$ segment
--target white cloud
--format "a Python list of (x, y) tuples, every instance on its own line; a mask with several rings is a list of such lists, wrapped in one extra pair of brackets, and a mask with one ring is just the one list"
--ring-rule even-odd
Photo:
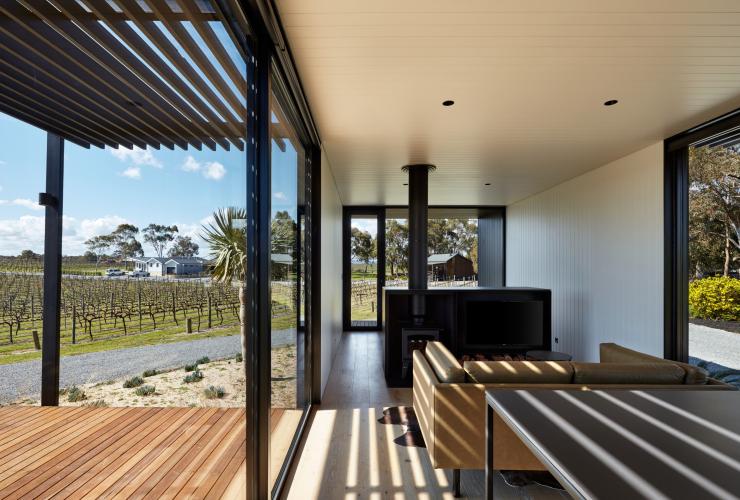
[(208, 162), (204, 166), (203, 174), (205, 178), (215, 180), (219, 180), (223, 178), (226, 173), (226, 169), (221, 163), (217, 162)]
[(118, 149), (110, 149), (112, 155), (123, 162), (129, 161), (138, 166), (149, 166), (157, 168), (163, 168), (163, 164), (157, 159), (149, 149), (143, 149), (136, 147), (132, 149), (127, 149), (122, 147)]
[(131, 222), (124, 218), (116, 215), (110, 215), (92, 219), (78, 219), (71, 217), (63, 216), (63, 246), (62, 250), (64, 255), (82, 255), (87, 249), (85, 245), (85, 241), (95, 236), (111, 233), (118, 225)]
[(30, 249), (38, 253), (43, 253), (44, 239), (44, 224), (45, 218), (42, 216), (36, 216), (26, 215), (14, 220), (0, 220), (0, 255), (18, 255), (23, 249)]
[(274, 198), (278, 200), (285, 201), (287, 201), (287, 197), (285, 193), (281, 192), (275, 192), (273, 195)]
[(126, 177), (130, 179), (138, 180), (141, 179), (141, 171), (140, 167), (130, 167), (120, 173), (121, 176)]
[(221, 180), (226, 175), (227, 171), (223, 164), (216, 162), (210, 162), (200, 163), (192, 156), (187, 156), (181, 167), (182, 170), (188, 172), (200, 172), (204, 178), (212, 180)]
[(26, 208), (30, 210), (34, 210), (39, 211), (44, 210), (44, 207), (39, 205), (38, 202), (33, 201), (29, 199), (23, 199), (19, 198), (15, 199), (11, 202), (13, 205), (20, 206)]
[(194, 157), (189, 155), (186, 159), (182, 166), (182, 170), (188, 172), (196, 172), (200, 170), (201, 166)]
[(0, 200), (0, 205), (10, 205), (19, 206), (30, 210), (39, 211), (44, 210), (44, 207), (39, 205), (37, 202), (27, 199), (18, 198), (13, 200)]

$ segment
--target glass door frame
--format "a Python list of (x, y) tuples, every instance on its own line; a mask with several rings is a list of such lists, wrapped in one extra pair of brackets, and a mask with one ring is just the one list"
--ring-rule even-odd
[[(342, 299), (343, 309), (343, 326), (345, 331), (379, 331), (383, 329), (383, 290), (385, 286), (385, 206), (348, 206), (343, 208), (343, 229), (342, 233), (343, 259), (343, 295)], [(376, 265), (377, 273), (377, 302), (376, 313), (377, 323), (375, 327), (369, 326), (352, 326), (351, 309), (351, 289), (352, 273), (351, 250), (351, 219), (360, 217), (377, 218), (377, 234), (376, 238), (377, 250)]]
[(664, 358), (688, 363), (689, 349), (689, 312), (688, 308), (689, 244), (689, 146), (716, 141), (721, 141), (734, 136), (740, 136), (740, 108), (731, 112), (675, 135), (664, 141)]

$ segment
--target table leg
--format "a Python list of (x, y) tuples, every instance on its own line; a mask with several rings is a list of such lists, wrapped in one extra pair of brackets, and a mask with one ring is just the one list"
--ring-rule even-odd
[(494, 410), (491, 405), (487, 404), (486, 425), (486, 454), (485, 485), (486, 499), (491, 500), (493, 499), (493, 484), (494, 480), (493, 457), (493, 428)]

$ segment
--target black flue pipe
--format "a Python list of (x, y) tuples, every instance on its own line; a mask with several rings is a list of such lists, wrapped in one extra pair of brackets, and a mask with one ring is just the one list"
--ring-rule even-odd
[[(428, 228), (428, 173), (437, 167), (427, 164), (404, 165), (403, 170), (409, 174), (409, 197), (408, 201), (409, 211), (409, 290), (427, 290), (427, 274), (428, 252), (427, 236)], [(413, 294), (411, 314), (417, 323), (422, 323), (425, 315), (425, 303), (424, 296), (420, 294)]]

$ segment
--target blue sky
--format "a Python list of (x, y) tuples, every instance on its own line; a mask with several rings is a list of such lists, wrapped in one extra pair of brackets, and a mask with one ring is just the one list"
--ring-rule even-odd
[[(245, 153), (234, 149), (230, 151), (167, 150), (85, 149), (68, 142), (65, 146), (65, 184), (63, 250), (64, 255), (79, 255), (85, 252), (84, 241), (93, 236), (110, 232), (120, 223), (127, 222), (142, 228), (150, 223), (177, 224), (181, 234), (194, 237), (201, 246), (200, 255), (207, 256), (208, 250), (198, 236), (215, 209), (228, 206), (244, 207), (246, 195)], [(43, 210), (36, 205), (38, 193), (44, 191), (46, 132), (0, 113), (0, 255), (15, 255), (27, 248), (41, 253), (43, 246)], [(273, 144), (273, 182), (272, 211), (287, 210), (295, 219), (297, 183), (296, 165), (297, 154), (290, 144), (284, 153)], [(152, 249), (145, 245), (145, 254), (152, 255)]]

